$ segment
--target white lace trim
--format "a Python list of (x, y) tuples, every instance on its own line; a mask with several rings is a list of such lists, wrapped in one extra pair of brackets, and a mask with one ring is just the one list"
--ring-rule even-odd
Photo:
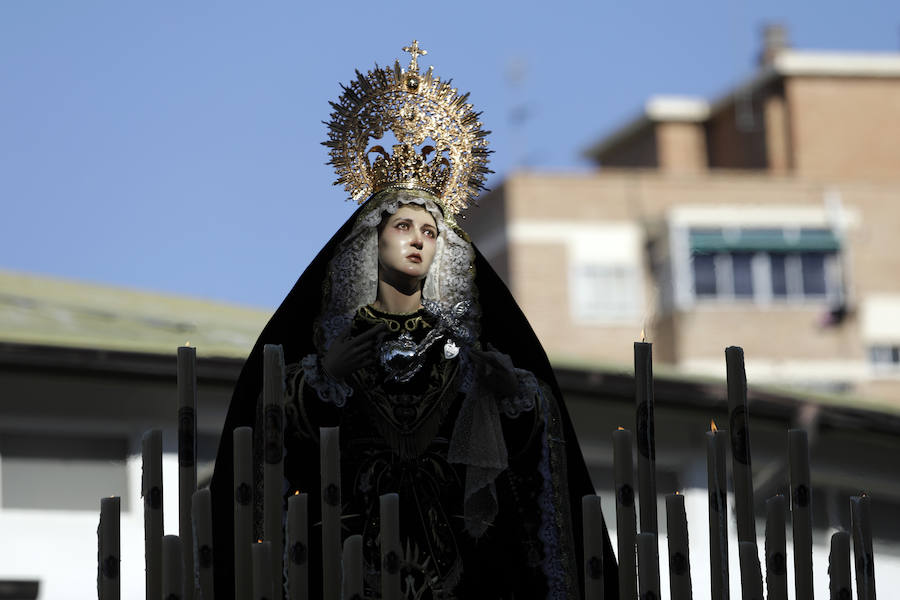
[(345, 383), (332, 378), (323, 370), (317, 354), (310, 354), (302, 359), (300, 365), (305, 378), (305, 382), (316, 391), (320, 399), (324, 402), (332, 404), (338, 407), (343, 407), (346, 403), (347, 398), (351, 396), (353, 392), (352, 387)]
[(534, 409), (536, 397), (540, 392), (536, 377), (529, 371), (514, 367), (511, 358), (506, 354), (493, 350), (485, 352), (491, 355), (495, 360), (515, 375), (517, 382), (515, 393), (510, 396), (497, 396), (496, 401), (501, 412), (508, 418), (516, 418), (522, 413)]
[[(541, 437), (542, 443), (541, 458), (538, 465), (538, 469), (543, 479), (543, 486), (538, 498), (538, 502), (541, 512), (541, 524), (538, 531), (538, 537), (544, 546), (544, 554), (542, 562), (542, 568), (547, 578), (548, 588), (547, 598), (551, 600), (566, 600), (565, 585), (565, 570), (559, 557), (560, 533), (557, 521), (558, 506), (559, 498), (555, 489), (551, 472), (550, 423), (550, 411), (549, 402), (553, 400), (545, 398), (541, 405), (543, 409), (541, 417), (545, 429)], [(543, 393), (539, 388), (538, 393)]]

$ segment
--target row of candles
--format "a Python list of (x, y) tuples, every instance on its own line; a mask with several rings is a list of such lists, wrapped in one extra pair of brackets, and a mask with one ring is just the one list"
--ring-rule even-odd
[[(759, 561), (753, 491), (747, 387), (743, 350), (738, 347), (726, 348), (727, 395), (730, 431), (717, 430), (714, 423), (706, 434), (711, 600), (729, 599), (727, 475), (726, 448), (730, 445), (742, 600), (763, 599), (763, 571)], [(613, 432), (620, 594), (619, 599), (660, 598), (656, 496), (652, 345), (638, 341), (634, 345), (636, 398), (636, 436), (622, 427)], [(806, 430), (788, 430), (788, 458), (790, 477), (790, 509), (792, 525), (795, 598), (813, 599), (812, 524), (809, 448)], [(786, 498), (781, 494), (766, 500), (765, 561), (766, 598), (773, 600), (787, 599)], [(671, 598), (677, 600), (692, 598), (687, 522), (683, 496), (677, 493), (666, 496), (668, 558)], [(869, 497), (864, 494), (850, 498), (851, 526), (857, 578), (858, 599), (875, 599), (873, 552)], [(851, 598), (850, 553), (850, 533), (840, 530), (832, 535), (828, 568), (831, 599)], [(640, 534), (636, 527), (632, 449), (635, 436), (638, 453), (638, 487)]]
[[(285, 520), (283, 495), (283, 358), (280, 346), (267, 345), (264, 350), (263, 540), (253, 540), (253, 500), (252, 429), (245, 427), (234, 429), (234, 582), (236, 599), (308, 598), (308, 494), (298, 492), (288, 498)], [(162, 534), (162, 435), (158, 429), (146, 433), (143, 442), (143, 482), (147, 599), (213, 599), (211, 498), (208, 489), (196, 490), (196, 349), (189, 346), (178, 348), (179, 536)], [(620, 600), (660, 598), (655, 462), (655, 428), (651, 343), (635, 342), (636, 435), (620, 427), (613, 434)], [(763, 599), (763, 588), (754, 509), (746, 376), (742, 348), (726, 348), (727, 385), (730, 431), (712, 429), (706, 433), (709, 509), (710, 565), (712, 600), (729, 599), (728, 526), (726, 445), (730, 445), (736, 517), (742, 600)], [(341, 544), (340, 457), (338, 428), (324, 428), (320, 431), (323, 591), (325, 600), (362, 597), (364, 572), (361, 535), (352, 535)], [(804, 430), (788, 431), (795, 597), (813, 599), (811, 492), (808, 439)], [(688, 529), (683, 494), (666, 495), (669, 579), (672, 600), (692, 598)], [(781, 494), (766, 500), (765, 556), (767, 599), (787, 599), (786, 500)], [(119, 599), (119, 498), (101, 498), (98, 565), (98, 592), (101, 600)], [(863, 495), (850, 498), (852, 539), (856, 567), (858, 599), (875, 599), (873, 553), (869, 497)], [(395, 493), (381, 497), (382, 599), (401, 598), (399, 515), (400, 500)], [(584, 532), (585, 599), (603, 599), (602, 519), (599, 496), (582, 497)], [(850, 533), (841, 531), (832, 534), (828, 572), (832, 599), (851, 598)], [(635, 505), (633, 447), (637, 446), (639, 533)]]
[[(284, 515), (283, 424), (284, 363), (281, 346), (264, 346), (263, 539), (254, 540), (253, 429), (241, 426), (233, 431), (234, 543), (234, 583), (236, 600), (270, 600), (284, 595), (293, 600), (308, 598), (308, 494), (298, 492), (288, 497), (286, 520)], [(146, 432), (142, 442), (146, 595), (148, 599), (183, 600), (214, 599), (211, 497), (209, 488), (197, 489), (196, 452), (196, 349), (187, 345), (177, 350), (179, 493), (179, 535), (163, 535), (162, 474), (162, 432), (157, 429)], [(323, 590), (325, 599), (363, 597), (364, 566), (361, 535), (351, 536), (341, 544), (341, 508), (339, 428), (320, 429), (322, 516)], [(101, 498), (101, 513), (98, 531), (98, 593), (100, 600), (116, 600), (120, 597), (119, 562), (120, 498)], [(399, 530), (399, 496), (387, 493), (380, 498), (382, 552), (386, 553), (382, 597), (399, 600), (401, 586), (398, 566), (401, 552)]]
[[(244, 427), (235, 430), (235, 453), (243, 458), (235, 468), (235, 556), (234, 575), (235, 597), (257, 600), (272, 600), (283, 586), (292, 600), (308, 598), (308, 494), (298, 492), (288, 498), (285, 530), (272, 535), (269, 523), (265, 524), (267, 540), (252, 541), (252, 496), (248, 496), (252, 473), (250, 464), (252, 428)], [(209, 488), (192, 493), (192, 527), (191, 546), (187, 548), (181, 536), (162, 534), (162, 506), (145, 502), (146, 595), (149, 599), (182, 600), (189, 590), (195, 599), (214, 599), (213, 580), (211, 499)], [(364, 577), (362, 536), (349, 536), (341, 547), (339, 490), (335, 490), (335, 482), (339, 482), (339, 431), (337, 427), (320, 429), (323, 463), (322, 490), (328, 490), (323, 512), (324, 598), (362, 598)], [(119, 598), (119, 535), (120, 497), (101, 498), (101, 513), (99, 530), (99, 596), (101, 600)], [(386, 494), (380, 497), (381, 545), (384, 566), (397, 565), (400, 554), (399, 521), (399, 495)], [(382, 578), (382, 598), (400, 600), (400, 569), (386, 568)], [(161, 432), (153, 429), (145, 435), (145, 458), (161, 458), (160, 446)], [(193, 575), (185, 569), (186, 555), (191, 549), (195, 565)], [(161, 480), (151, 477), (146, 483), (161, 484)], [(286, 586), (280, 585), (283, 573), (286, 577)]]

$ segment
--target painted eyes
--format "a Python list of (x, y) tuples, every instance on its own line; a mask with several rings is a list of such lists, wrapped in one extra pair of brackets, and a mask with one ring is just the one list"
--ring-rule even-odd
[[(398, 229), (402, 231), (409, 231), (411, 227), (410, 222), (406, 221), (400, 221), (394, 226)], [(426, 228), (422, 231), (425, 236), (433, 239), (437, 237), (437, 233), (431, 228)]]

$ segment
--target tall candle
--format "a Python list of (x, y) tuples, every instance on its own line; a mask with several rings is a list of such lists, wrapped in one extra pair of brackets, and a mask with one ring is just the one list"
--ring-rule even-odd
[(209, 488), (203, 488), (194, 493), (192, 500), (193, 528), (194, 532), (193, 541), (193, 549), (197, 574), (197, 580), (199, 587), (199, 598), (203, 600), (213, 600), (214, 596), (213, 591), (214, 580), (213, 571), (213, 551), (211, 505), (211, 494)]
[(163, 539), (163, 552), (162, 585), (163, 597), (167, 600), (180, 600), (184, 599), (185, 578), (183, 572), (183, 549), (181, 537), (173, 535), (166, 535)]
[(264, 538), (272, 544), (271, 553), (273, 582), (277, 588), (281, 588), (283, 568), (282, 562), (283, 552), (283, 499), (284, 471), (283, 467), (284, 413), (283, 405), (284, 397), (284, 368), (282, 346), (267, 344), (264, 347), (264, 385), (263, 389), (264, 411)]
[(100, 600), (119, 600), (121, 588), (120, 569), (120, 497), (103, 497), (101, 501), (100, 519), (98, 529), (98, 596)]
[(684, 496), (680, 494), (671, 494), (666, 496), (667, 535), (668, 539), (670, 587), (672, 600), (690, 600), (692, 596), (688, 536), (688, 528), (684, 500)]
[(584, 551), (584, 578), (585, 600), (604, 600), (604, 590), (603, 551), (604, 547), (603, 520), (600, 497), (593, 495), (584, 495), (582, 499), (582, 511)]
[(323, 600), (339, 600), (341, 585), (341, 494), (339, 428), (335, 427), (320, 428), (321, 493), (322, 509)]
[(711, 596), (712, 600), (727, 600), (729, 596), (728, 539), (728, 528), (725, 445), (727, 432), (716, 430), (714, 421), (707, 433), (707, 459), (709, 504), (708, 511), (710, 550)]
[(853, 548), (856, 568), (857, 596), (859, 600), (874, 600), (876, 596), (875, 589), (874, 562), (872, 535), (870, 516), (870, 498), (866, 495), (850, 497), (851, 513), (851, 524), (853, 540)]
[(348, 537), (344, 543), (343, 554), (343, 589), (342, 596), (343, 600), (363, 600), (363, 585), (364, 577), (363, 552), (362, 535), (353, 535)]
[(762, 579), (757, 546), (755, 542), (739, 542), (739, 551), (742, 589), (742, 600), (763, 600)]
[(852, 598), (850, 570), (850, 535), (844, 531), (839, 531), (832, 534), (829, 557), (829, 578), (830, 600), (844, 600)]
[(657, 534), (652, 532), (641, 532), (637, 537), (639, 596), (642, 599), (660, 598), (660, 588), (659, 565)]
[(636, 417), (640, 510), (640, 524), (641, 532), (658, 533), (656, 499), (654, 404), (652, 366), (652, 344), (643, 342), (634, 342), (634, 351)]
[(733, 474), (738, 540), (756, 543), (756, 535), (754, 509), (750, 445), (749, 417), (747, 401), (747, 389), (743, 350), (739, 347), (728, 347), (725, 351), (726, 356), (727, 382)]
[[(196, 453), (196, 413), (197, 393), (196, 370), (196, 348), (188, 346), (178, 347), (177, 354), (178, 426), (179, 494), (179, 534), (184, 544), (188, 544), (192, 537), (191, 500), (197, 486)], [(184, 600), (189, 600), (193, 598), (194, 583), (193, 552), (183, 551)]]
[(382, 600), (401, 600), (401, 575), (400, 571), (402, 552), (399, 527), (399, 495), (395, 493), (380, 495), (381, 566)]
[(162, 431), (158, 429), (151, 429), (144, 434), (142, 440), (142, 491), (144, 515), (145, 553), (145, 598), (161, 598), (162, 568), (163, 513), (162, 444)]
[[(786, 538), (785, 533), (785, 498), (780, 494), (766, 500), (767, 514), (765, 536), (765, 553), (767, 600), (787, 600)], [(801, 598), (813, 598), (809, 596), (797, 596)]]
[(308, 523), (308, 493), (296, 493), (288, 498), (288, 513), (287, 524), (288, 528), (286, 557), (288, 564), (287, 568), (288, 576), (288, 590), (290, 600), (306, 600), (308, 596), (308, 560), (309, 556)]
[(634, 473), (632, 449), (632, 432), (626, 429), (619, 428), (612, 433), (613, 440), (616, 505), (619, 590), (619, 600), (634, 600), (637, 594), (636, 551), (636, 520), (634, 498)]
[(275, 587), (272, 577), (271, 566), (272, 561), (271, 556), (271, 542), (267, 541), (261, 541), (251, 545), (251, 552), (253, 568), (253, 600), (273, 600)]
[(793, 528), (794, 578), (797, 598), (813, 598), (812, 533), (811, 495), (809, 454), (807, 431), (793, 428), (789, 433), (789, 456), (792, 524)]
[(234, 527), (234, 574), (235, 600), (251, 600), (253, 591), (252, 580), (251, 546), (254, 542), (253, 533), (253, 499), (252, 444), (253, 430), (249, 427), (239, 427), (233, 430), (233, 445)]

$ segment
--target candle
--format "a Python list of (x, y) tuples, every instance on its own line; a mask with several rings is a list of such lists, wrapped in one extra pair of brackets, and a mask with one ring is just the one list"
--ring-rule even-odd
[[(196, 347), (182, 346), (177, 349), (178, 438), (179, 482), (179, 535), (183, 541), (192, 539), (191, 501), (197, 485), (196, 456), (196, 408), (197, 396), (196, 373)], [(183, 552), (184, 600), (190, 600), (193, 596), (194, 583), (193, 572), (193, 552)]]
[(283, 554), (283, 488), (284, 474), (283, 463), (284, 411), (283, 407), (284, 395), (283, 354), (281, 345), (265, 344), (264, 349), (264, 384), (263, 388), (264, 410), (264, 530), (264, 539), (271, 542), (272, 577), (276, 588), (281, 588), (283, 568), (282, 562)]
[(660, 598), (660, 588), (659, 565), (657, 534), (652, 532), (641, 532), (637, 537), (638, 567), (639, 591), (641, 599), (647, 599)]
[(173, 535), (166, 535), (163, 539), (163, 552), (162, 584), (163, 598), (170, 600), (181, 600), (184, 596), (185, 580), (183, 572), (183, 551), (181, 537)]
[(271, 553), (271, 542), (259, 540), (259, 542), (251, 545), (251, 551), (253, 570), (253, 600), (274, 600), (274, 582), (271, 576), (272, 575), (271, 566), (272, 562)]
[(401, 596), (400, 565), (402, 553), (399, 528), (399, 495), (395, 493), (389, 493), (380, 496), (381, 570), (382, 600), (400, 600)]
[(747, 402), (747, 390), (743, 350), (739, 347), (729, 347), (725, 349), (727, 373), (727, 391), (729, 411), (733, 474), (738, 540), (756, 543), (750, 444), (749, 421)]
[(831, 600), (843, 600), (852, 598), (850, 571), (850, 535), (846, 532), (840, 531), (834, 533), (831, 538), (829, 558), (829, 583)]
[(323, 600), (339, 600), (341, 581), (341, 494), (339, 427), (320, 428), (321, 493), (322, 509)]
[(636, 417), (640, 510), (640, 522), (641, 532), (658, 533), (656, 504), (655, 455), (654, 405), (652, 368), (652, 344), (643, 342), (634, 342), (634, 351)]
[(163, 521), (162, 430), (153, 429), (144, 433), (142, 440), (142, 491), (144, 514), (145, 554), (145, 598), (162, 598), (161, 589)]
[(197, 572), (197, 579), (200, 593), (199, 597), (203, 600), (213, 600), (213, 589), (214, 582), (213, 571), (213, 551), (211, 505), (211, 494), (209, 488), (203, 488), (194, 493), (192, 500), (193, 530), (193, 551), (195, 556)]
[(287, 537), (288, 585), (289, 596), (290, 600), (305, 600), (308, 596), (308, 494), (296, 492), (288, 500), (288, 533)]
[(613, 441), (616, 502), (617, 542), (619, 565), (619, 600), (634, 600), (637, 592), (636, 579), (636, 524), (633, 479), (632, 434), (629, 430), (620, 428), (612, 432)]
[(120, 596), (121, 585), (120, 574), (120, 497), (106, 497), (101, 499), (100, 519), (98, 529), (98, 596), (100, 600), (118, 600)]
[(603, 531), (603, 520), (600, 497), (593, 495), (584, 495), (582, 499), (583, 532), (584, 548), (584, 578), (585, 600), (603, 600), (604, 594), (603, 550), (604, 546)]
[(667, 535), (668, 539), (670, 585), (672, 600), (688, 600), (692, 598), (687, 521), (683, 495), (677, 493), (666, 496)]
[[(787, 600), (786, 544), (785, 529), (785, 498), (780, 494), (766, 500), (766, 510), (767, 514), (765, 536), (765, 553), (767, 600)], [(811, 594), (807, 596), (797, 596), (801, 598), (812, 598)]]
[(727, 600), (729, 595), (728, 540), (728, 524), (725, 450), (726, 432), (717, 430), (715, 423), (711, 421), (711, 430), (706, 433), (707, 441), (708, 496), (709, 500), (708, 515), (710, 547), (711, 600)]
[(813, 598), (812, 543), (812, 530), (810, 468), (807, 431), (792, 428), (789, 432), (789, 455), (791, 502), (791, 511), (793, 531), (794, 574), (796, 598)]
[(872, 534), (870, 516), (870, 498), (865, 494), (858, 496), (850, 497), (851, 511), (851, 522), (853, 541), (853, 548), (856, 568), (857, 596), (859, 600), (874, 600), (876, 596), (875, 591), (875, 585)]
[(762, 579), (756, 542), (742, 542), (739, 542), (739, 550), (742, 592), (742, 600), (763, 600)]
[(253, 494), (252, 447), (253, 430), (249, 427), (240, 427), (233, 430), (233, 447), (234, 523), (234, 574), (235, 600), (250, 600), (253, 592), (252, 583), (251, 546), (254, 542), (253, 535)]
[(363, 600), (363, 547), (361, 535), (352, 535), (347, 538), (344, 544), (343, 553), (343, 589), (342, 598), (345, 600)]

